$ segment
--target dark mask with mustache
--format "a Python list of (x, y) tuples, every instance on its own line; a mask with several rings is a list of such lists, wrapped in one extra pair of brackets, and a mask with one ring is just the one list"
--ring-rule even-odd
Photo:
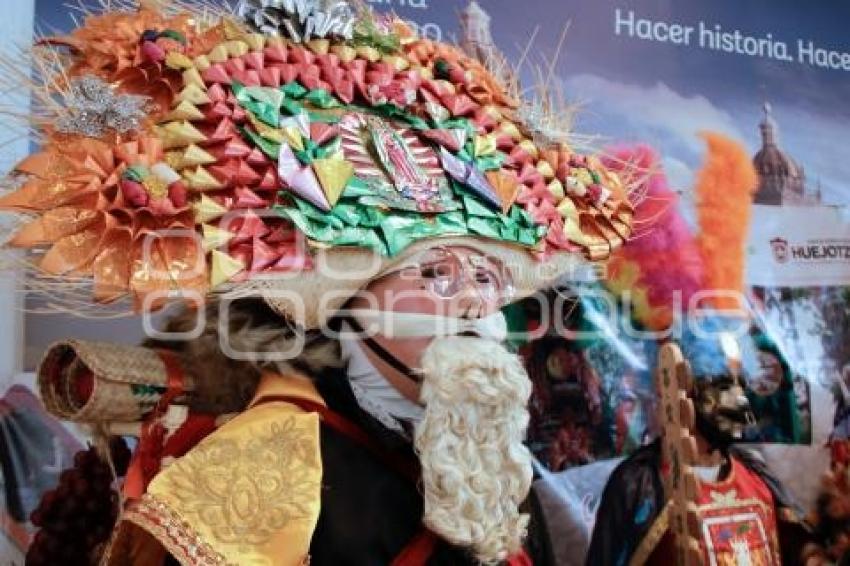
[(696, 425), (699, 432), (713, 448), (726, 449), (731, 443), (746, 441), (756, 425), (755, 417), (739, 380), (731, 374), (713, 376), (700, 376), (695, 379), (693, 397), (696, 415)]

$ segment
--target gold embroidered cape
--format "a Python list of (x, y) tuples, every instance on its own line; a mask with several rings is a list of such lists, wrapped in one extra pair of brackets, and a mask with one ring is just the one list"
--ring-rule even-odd
[(265, 375), (251, 407), (207, 437), (185, 456), (170, 465), (157, 475), (142, 498), (130, 503), (123, 514), (104, 564), (142, 566), (161, 564), (168, 552), (184, 566), (230, 565), (247, 566), (298, 566), (308, 562), (309, 546), (319, 517), (322, 465), (319, 444), (319, 416), (285, 402), (257, 403), (265, 397), (295, 397), (315, 403), (324, 404), (311, 382), (306, 378)]

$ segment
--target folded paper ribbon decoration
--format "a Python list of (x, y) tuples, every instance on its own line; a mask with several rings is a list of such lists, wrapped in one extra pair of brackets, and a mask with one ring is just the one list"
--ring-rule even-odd
[[(636, 176), (629, 166), (577, 154), (566, 139), (536, 135), (535, 114), (524, 113), (517, 86), (500, 80), (484, 64), (457, 48), (417, 36), (407, 23), (340, 0), (243, 0), (235, 10), (181, 2), (142, 2), (139, 9), (92, 12), (70, 35), (43, 39), (35, 53), (48, 68), (59, 60), (56, 77), (35, 77), (38, 93), (55, 102), (35, 111), (42, 148), (16, 166), (12, 174), (23, 179), (16, 191), (0, 196), (0, 209), (33, 215), (8, 245), (33, 249), (38, 269), (59, 280), (94, 280), (94, 301), (104, 304), (129, 296), (136, 310), (155, 310), (174, 294), (199, 303), (211, 293), (260, 288), (283, 315), (299, 314), (271, 295), (304, 295), (316, 289), (340, 288), (339, 278), (319, 272), (319, 255), (358, 259), (377, 254), (376, 262), (390, 264), (437, 240), (456, 238), (517, 259), (530, 280), (525, 290), (551, 285), (556, 275), (582, 260), (603, 261), (631, 235), (632, 207), (629, 200)], [(340, 305), (329, 305), (327, 313), (306, 312), (299, 324), (313, 329)], [(67, 50), (59, 59), (52, 49)]]

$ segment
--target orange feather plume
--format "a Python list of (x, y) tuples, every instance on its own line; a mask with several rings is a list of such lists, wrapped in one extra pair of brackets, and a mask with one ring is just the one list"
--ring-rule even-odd
[(743, 308), (739, 296), (744, 287), (744, 273), (746, 244), (751, 217), (751, 207), (753, 194), (758, 184), (758, 177), (747, 151), (737, 142), (716, 133), (707, 133), (702, 136), (708, 144), (707, 161), (698, 174), (696, 187), (698, 220), (701, 230), (696, 242), (703, 261), (704, 290), (728, 292), (730, 296), (717, 296), (711, 299), (709, 306), (723, 310), (733, 310)]

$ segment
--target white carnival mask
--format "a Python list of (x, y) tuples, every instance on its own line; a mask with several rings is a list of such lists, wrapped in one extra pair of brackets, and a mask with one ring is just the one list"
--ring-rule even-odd
[(502, 312), (498, 311), (486, 317), (475, 319), (469, 319), (411, 312), (397, 312), (366, 309), (351, 309), (345, 313), (356, 319), (369, 337), (376, 334), (390, 338), (417, 338), (455, 336), (471, 333), (483, 338), (501, 342), (508, 338), (507, 322)]

